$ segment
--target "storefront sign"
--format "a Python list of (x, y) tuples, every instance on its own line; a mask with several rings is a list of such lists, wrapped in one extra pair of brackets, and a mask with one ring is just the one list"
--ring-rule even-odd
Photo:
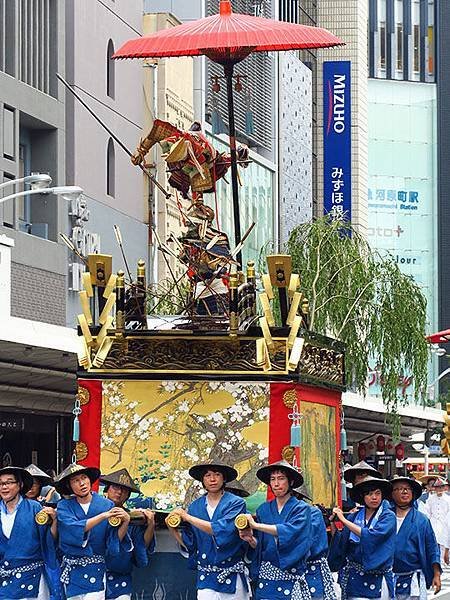
[(351, 84), (351, 61), (326, 61), (323, 66), (324, 100), (324, 213), (330, 215), (333, 220), (343, 219), (351, 220)]
[(0, 416), (0, 431), (24, 431), (24, 418), (16, 417), (6, 417)]

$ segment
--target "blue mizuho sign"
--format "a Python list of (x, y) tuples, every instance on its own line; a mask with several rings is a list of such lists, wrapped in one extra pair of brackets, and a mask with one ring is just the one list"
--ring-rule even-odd
[(324, 127), (323, 131), (324, 139), (324, 214), (329, 214), (333, 220), (351, 220), (351, 200), (352, 196), (351, 183), (351, 61), (328, 61), (323, 63)]

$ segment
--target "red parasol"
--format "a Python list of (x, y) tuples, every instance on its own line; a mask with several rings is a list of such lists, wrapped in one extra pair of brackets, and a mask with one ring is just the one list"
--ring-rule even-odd
[(236, 245), (240, 240), (240, 222), (238, 190), (237, 164), (233, 94), (233, 75), (234, 65), (244, 59), (253, 52), (261, 52), (331, 47), (343, 44), (341, 40), (326, 30), (320, 28), (284, 22), (232, 12), (231, 0), (220, 0), (220, 14), (186, 23), (145, 37), (129, 40), (114, 54), (113, 58), (158, 58), (180, 56), (196, 56), (205, 55), (215, 62), (223, 64), (227, 86), (228, 108), (234, 219)]

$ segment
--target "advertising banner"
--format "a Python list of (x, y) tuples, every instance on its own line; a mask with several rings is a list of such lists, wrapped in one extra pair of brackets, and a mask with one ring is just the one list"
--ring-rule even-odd
[(351, 184), (351, 61), (328, 61), (323, 64), (324, 121), (324, 214), (329, 214), (333, 220), (342, 219), (351, 220), (351, 197), (352, 193)]

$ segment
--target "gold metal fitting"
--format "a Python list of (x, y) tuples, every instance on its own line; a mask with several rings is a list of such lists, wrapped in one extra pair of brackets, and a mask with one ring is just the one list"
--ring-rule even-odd
[(51, 523), (52, 519), (50, 515), (46, 512), (42, 510), (35, 515), (35, 522), (39, 525), (45, 525)]
[(255, 266), (255, 262), (250, 260), (247, 264), (247, 280), (250, 279), (254, 279), (256, 276)]
[(234, 521), (235, 525), (238, 530), (243, 530), (248, 528), (249, 526), (247, 515), (243, 514), (238, 514), (240, 515), (236, 516)]
[(113, 527), (118, 527), (121, 525), (122, 521), (122, 519), (118, 516), (113, 516), (108, 519), (108, 523)]
[(139, 259), (137, 267), (137, 277), (144, 277), (145, 279), (146, 271), (145, 262), (143, 259)]
[(179, 514), (175, 513), (171, 513), (166, 517), (165, 521), (168, 527), (173, 528), (177, 528), (180, 526), (181, 522), (181, 517)]

